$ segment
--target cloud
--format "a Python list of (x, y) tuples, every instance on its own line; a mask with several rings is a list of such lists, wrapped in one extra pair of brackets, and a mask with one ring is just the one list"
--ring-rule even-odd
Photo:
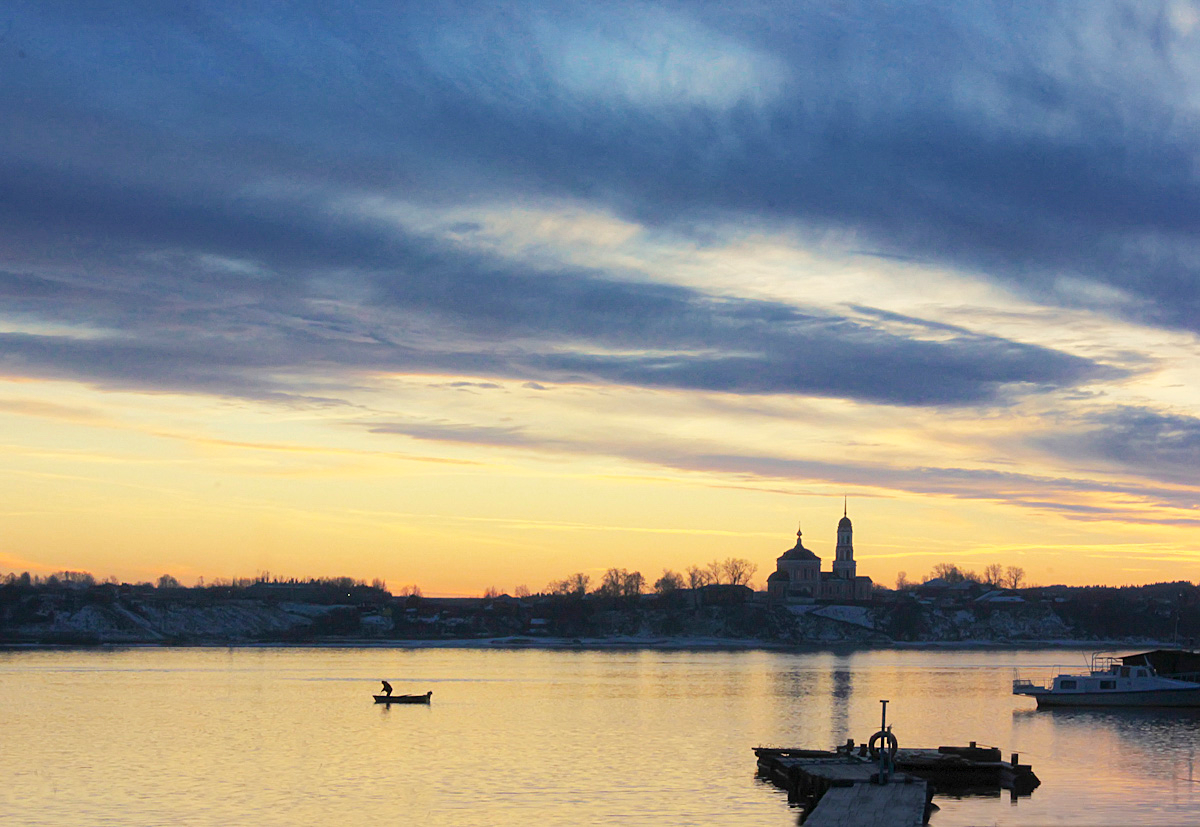
[(868, 458), (835, 462), (750, 452), (732, 452), (699, 440), (683, 440), (668, 435), (642, 436), (609, 436), (594, 439), (555, 437), (526, 426), (481, 426), (462, 423), (394, 420), (362, 425), (374, 433), (403, 435), (421, 440), (494, 448), (512, 448), (556, 454), (618, 457), (644, 465), (687, 472), (710, 473), (745, 487), (775, 489), (781, 481), (806, 485), (819, 484), (973, 500), (989, 500), (1081, 521), (1117, 520), (1130, 523), (1190, 526), (1200, 525), (1200, 517), (1194, 516), (1194, 491), (1172, 484), (1168, 473), (1159, 484), (1098, 479), (1095, 474), (1086, 472), (1059, 476), (975, 468), (871, 462)]
[(1051, 302), (1086, 306), (1156, 324), (1200, 329), (1196, 112), (1200, 91), (1188, 14), (1161, 15), (1143, 3), (1045, 4), (1035, 12), (985, 2), (889, 7), (851, 0), (832, 7), (618, 4), (605, 10), (573, 3), (505, 8), (430, 4), (400, 11), (390, 4), (300, 5), (245, 12), (217, 1), (198, 11), (17, 3), (0, 54), (0, 99), (9, 127), (0, 138), (0, 207), (6, 311), (36, 320), (91, 326), (99, 335), (7, 336), (4, 370), (115, 385), (275, 398), (330, 399), (376, 372), (459, 373), (490, 381), (588, 381), (707, 392), (816, 395), (899, 405), (990, 404), (1012, 393), (1083, 385), (1121, 376), (1116, 370), (1067, 353), (920, 320), (840, 315), (824, 296), (803, 307), (646, 283), (641, 275), (489, 257), (352, 207), (373, 198), (404, 198), (417, 205), (583, 203), (621, 218), (621, 227), (658, 226), (700, 240), (715, 226), (770, 225), (842, 232), (855, 248), (966, 269)]
[[(730, 298), (683, 287), (613, 280), (588, 271), (532, 272), (503, 261), (452, 250), (417, 239), (398, 240), (390, 268), (351, 269), (352, 261), (335, 274), (315, 265), (272, 280), (181, 266), (157, 267), (142, 261), (136, 279), (116, 273), (110, 282), (10, 275), (0, 282), (0, 296), (44, 323), (85, 321), (93, 328), (85, 335), (4, 333), (2, 368), (13, 375), (67, 378), (114, 386), (320, 401), (377, 373), (453, 374), (541, 383), (577, 381), (707, 392), (828, 396), (899, 405), (961, 405), (993, 402), (1005, 394), (1067, 387), (1120, 375), (1117, 369), (1051, 349), (909, 320), (907, 327), (917, 335), (898, 335), (870, 322), (776, 302)], [(165, 269), (170, 278), (149, 277)]]
[(1200, 467), (1200, 418), (1184, 414), (1170, 413), (1139, 406), (1119, 406), (1110, 409), (1084, 413), (1064, 419), (1053, 432), (1036, 437), (1033, 442), (1040, 447), (1077, 461), (1100, 463), (1110, 468), (1136, 473), (1144, 477), (1192, 486), (1196, 479), (1196, 469)]
[[(494, 427), (441, 422), (387, 422), (371, 424), (368, 428), (369, 432), (384, 434), (399, 434), (423, 440), (505, 447), (523, 447), (535, 444), (520, 427)], [(537, 442), (538, 447), (545, 448), (554, 443), (546, 441)]]
[(16, 398), (12, 399), (0, 399), (0, 412), (45, 419), (52, 419), (89, 424), (108, 424), (109, 420), (98, 410), (86, 407), (57, 404), (34, 399)]
[(746, 101), (759, 106), (776, 97), (782, 90), (785, 67), (768, 55), (683, 18), (660, 10), (626, 7), (623, 14), (576, 22), (571, 27), (536, 25), (538, 49), (546, 60), (546, 73), (571, 95), (592, 99), (604, 104), (647, 108), (731, 110)]

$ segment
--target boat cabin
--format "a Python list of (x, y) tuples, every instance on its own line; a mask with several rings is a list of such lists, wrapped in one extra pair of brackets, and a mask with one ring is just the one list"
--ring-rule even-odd
[(1049, 692), (1055, 694), (1120, 692), (1143, 691), (1160, 687), (1164, 682), (1149, 665), (1133, 665), (1120, 658), (1105, 656), (1093, 656), (1089, 674), (1058, 674), (1047, 684), (1037, 684), (1028, 680), (1015, 680), (1013, 686), (1014, 694), (1037, 694)]
[(1093, 656), (1091, 671), (1081, 674), (1058, 674), (1046, 685), (1018, 678), (1013, 681), (1013, 694), (1031, 696), (1037, 699), (1039, 706), (1133, 706), (1200, 707), (1200, 683), (1159, 676), (1149, 663), (1130, 663), (1128, 659)]
[(1153, 671), (1146, 667), (1134, 667), (1111, 664), (1106, 671), (1094, 671), (1089, 675), (1060, 675), (1053, 678), (1052, 691), (1068, 692), (1073, 691), (1089, 692), (1104, 691), (1129, 691), (1135, 688), (1134, 681), (1153, 677)]

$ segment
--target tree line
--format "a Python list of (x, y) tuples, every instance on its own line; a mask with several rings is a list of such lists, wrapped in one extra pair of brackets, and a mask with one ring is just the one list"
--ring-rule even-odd
[(1018, 589), (1025, 585), (1025, 572), (1022, 567), (1010, 565), (1006, 567), (999, 563), (993, 563), (986, 566), (981, 573), (961, 568), (953, 563), (938, 563), (933, 569), (920, 583), (909, 581), (905, 571), (897, 572), (896, 589), (900, 591), (908, 590), (935, 579), (941, 579), (948, 583), (972, 582), (999, 588)]
[[(697, 589), (709, 585), (748, 586), (758, 566), (748, 559), (731, 557), (721, 561), (715, 560), (703, 567), (695, 565), (689, 566), (683, 573), (663, 568), (663, 574), (652, 585), (652, 592), (663, 595), (686, 588)], [(592, 578), (587, 573), (577, 572), (561, 580), (553, 581), (546, 586), (545, 593), (562, 596), (582, 596), (590, 593), (602, 597), (633, 597), (647, 592), (648, 582), (639, 570), (631, 572), (623, 568), (608, 568), (595, 589), (591, 589)]]
[[(0, 584), (18, 587), (91, 587), (99, 585), (114, 586), (132, 586), (140, 588), (175, 589), (188, 588), (171, 574), (162, 574), (155, 582), (144, 581), (131, 584), (123, 582), (112, 576), (99, 580), (90, 572), (65, 570), (44, 576), (23, 572), (19, 574), (12, 572), (0, 577)], [(386, 582), (377, 578), (368, 583), (364, 580), (344, 576), (300, 578), (285, 578), (273, 577), (266, 571), (254, 577), (215, 578), (206, 583), (204, 577), (199, 577), (195, 588), (248, 588), (262, 584), (337, 588), (348, 589), (367, 587), (387, 592)], [(406, 595), (413, 594), (420, 595), (419, 586), (404, 586), (397, 594)]]
[[(749, 585), (759, 566), (746, 558), (728, 557), (724, 560), (715, 560), (703, 566), (691, 565), (682, 572), (667, 569), (651, 584), (640, 571), (629, 571), (623, 568), (608, 568), (594, 586), (590, 574), (578, 572), (546, 585), (543, 594), (566, 596), (632, 597), (649, 592), (663, 595), (683, 589), (697, 589), (710, 585)], [(936, 578), (952, 583), (973, 582), (1000, 588), (1018, 589), (1026, 585), (1024, 568), (991, 563), (978, 573), (951, 563), (940, 563), (920, 582), (909, 581), (905, 572), (898, 572), (896, 590), (909, 590)], [(280, 578), (263, 572), (253, 577), (215, 578), (207, 583), (201, 576), (194, 588), (250, 588), (261, 584), (324, 587), (347, 589), (368, 587), (387, 592), (386, 582), (377, 578), (370, 581), (348, 577)], [(65, 570), (44, 576), (10, 573), (0, 578), (0, 584), (21, 587), (90, 587), (98, 585), (128, 585), (111, 576), (101, 581), (89, 572)], [(178, 589), (186, 587), (173, 575), (163, 574), (154, 582), (140, 582), (132, 585), (141, 588)], [(399, 588), (393, 593), (400, 596), (422, 596), (419, 585), (411, 584)], [(525, 584), (515, 587), (515, 597), (528, 598), (532, 593)], [(485, 589), (484, 598), (498, 597), (501, 591), (493, 586)]]

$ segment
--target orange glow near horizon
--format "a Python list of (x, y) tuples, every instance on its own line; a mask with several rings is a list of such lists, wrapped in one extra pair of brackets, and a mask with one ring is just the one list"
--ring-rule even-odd
[[(293, 411), (282, 417), (269, 406), (95, 391), (73, 383), (0, 383), (3, 523), (0, 570), (46, 574), (67, 569), (143, 582), (168, 572), (184, 582), (269, 574), (279, 577), (342, 576), (384, 580), (394, 588), (415, 583), (428, 595), (476, 595), (491, 587), (511, 592), (520, 584), (534, 591), (579, 570), (598, 580), (609, 566), (642, 571), (650, 584), (663, 572), (735, 556), (757, 564), (754, 583), (761, 588), (777, 557), (793, 543), (796, 520), (801, 520), (806, 544), (830, 564), (843, 493), (849, 496), (859, 571), (890, 587), (900, 571), (918, 581), (942, 561), (979, 571), (990, 562), (1023, 567), (1029, 584), (1119, 585), (1194, 578), (1200, 556), (1191, 526), (1123, 519), (1072, 520), (1046, 509), (1009, 503), (967, 488), (957, 496), (873, 485), (682, 467), (635, 456), (640, 446), (588, 438), (567, 418), (573, 405), (563, 404), (553, 437), (541, 445), (482, 445), (373, 432), (324, 413)], [(628, 410), (611, 390), (605, 394), (615, 420), (673, 415), (681, 400), (638, 392)], [(1183, 515), (1114, 494), (1077, 492), (1074, 499), (1120, 505), (1120, 512), (1150, 520)], [(689, 427), (697, 444), (729, 414), (700, 414)], [(854, 427), (869, 425), (868, 411), (857, 409)], [(820, 429), (798, 444), (819, 447)], [(882, 423), (885, 433), (900, 426), (893, 416)]]

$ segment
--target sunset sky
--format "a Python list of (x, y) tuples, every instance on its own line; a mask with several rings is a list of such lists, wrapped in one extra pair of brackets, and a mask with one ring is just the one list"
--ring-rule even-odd
[(648, 577), (734, 555), (757, 562), (760, 587), (801, 524), (806, 545), (830, 562), (846, 496), (860, 571), (883, 584), (926, 576), (936, 563), (1021, 565), (1031, 583), (1114, 584), (1200, 579), (1200, 10), (1194, 2), (619, 2), (89, 3), (15, 0), (0, 15), (0, 572), (82, 570), (127, 580), (346, 575), (464, 596), (622, 566)]

